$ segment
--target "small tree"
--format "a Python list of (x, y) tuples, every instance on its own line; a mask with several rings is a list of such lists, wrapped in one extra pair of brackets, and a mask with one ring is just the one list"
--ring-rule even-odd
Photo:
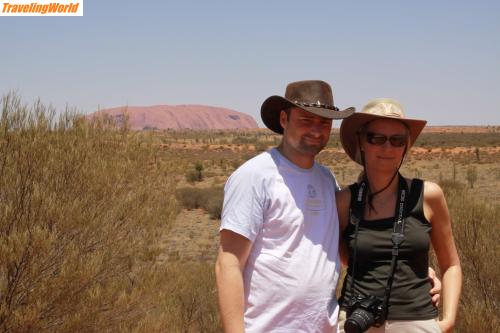
[(203, 162), (197, 161), (195, 165), (195, 169), (197, 173), (197, 179), (198, 181), (202, 181), (203, 179), (203, 173), (204, 167), (202, 163)]
[(202, 163), (203, 162), (199, 162), (199, 161), (195, 163), (194, 169), (189, 169), (186, 173), (186, 180), (191, 183), (203, 181), (203, 173), (204, 167)]

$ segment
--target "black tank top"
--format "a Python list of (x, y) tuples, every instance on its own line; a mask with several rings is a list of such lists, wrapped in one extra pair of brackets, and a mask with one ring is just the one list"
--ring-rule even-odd
[[(405, 211), (405, 239), (400, 247), (394, 279), (390, 296), (387, 320), (423, 320), (436, 318), (438, 314), (437, 309), (433, 304), (429, 292), (432, 286), (428, 280), (428, 257), (431, 225), (425, 218), (423, 211), (423, 180), (413, 179)], [(359, 222), (354, 290), (354, 294), (378, 296), (382, 298), (389, 274), (392, 255), (392, 248), (391, 235), (393, 228), (394, 217), (384, 219), (372, 220), (363, 220)], [(350, 222), (344, 231), (343, 237), (348, 247), (349, 259), (347, 274), (342, 289), (341, 306), (345, 307), (345, 300), (352, 296), (348, 286), (352, 278), (352, 256), (355, 226)], [(351, 210), (356, 198), (357, 186), (351, 188)]]

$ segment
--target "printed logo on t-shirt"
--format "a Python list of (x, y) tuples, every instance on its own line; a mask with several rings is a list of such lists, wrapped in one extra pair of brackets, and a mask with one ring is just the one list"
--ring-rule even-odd
[(309, 198), (315, 198), (317, 196), (316, 189), (310, 184), (307, 185), (308, 194)]
[(307, 196), (305, 203), (305, 209), (311, 212), (316, 212), (320, 211), (324, 209), (323, 205), (323, 201), (319, 198), (318, 199), (318, 194), (314, 186), (308, 183), (307, 188)]

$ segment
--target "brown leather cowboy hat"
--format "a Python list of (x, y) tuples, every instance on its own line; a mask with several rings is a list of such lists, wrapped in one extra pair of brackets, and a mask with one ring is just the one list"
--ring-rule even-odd
[(426, 120), (412, 119), (405, 117), (402, 105), (394, 99), (384, 98), (370, 100), (363, 108), (361, 112), (354, 113), (348, 118), (343, 120), (340, 127), (340, 139), (343, 147), (347, 155), (354, 161), (362, 165), (361, 156), (359, 146), (358, 135), (361, 128), (370, 122), (377, 119), (393, 119), (402, 122), (409, 129), (409, 143), (407, 149), (410, 149), (425, 126), (427, 122)]
[(268, 98), (264, 101), (261, 107), (261, 117), (264, 123), (268, 128), (277, 133), (283, 134), (283, 129), (280, 124), (279, 117), (281, 111), (291, 107), (296, 107), (320, 116), (331, 119), (342, 119), (352, 115), (356, 108), (351, 107), (341, 111), (334, 105), (332, 89), (328, 83), (318, 80), (307, 80), (289, 83), (286, 88), (285, 97), (275, 95)]

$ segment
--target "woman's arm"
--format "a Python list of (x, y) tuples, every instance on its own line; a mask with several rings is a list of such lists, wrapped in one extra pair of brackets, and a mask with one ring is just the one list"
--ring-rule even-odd
[(348, 262), (348, 257), (347, 246), (343, 239), (343, 233), (345, 229), (349, 222), (349, 211), (351, 195), (349, 187), (342, 190), (336, 193), (336, 203), (339, 221), (339, 252), (342, 265), (347, 266)]
[(431, 241), (436, 254), (442, 276), (442, 298), (443, 310), (442, 319), (438, 323), (443, 332), (452, 332), (455, 323), (462, 283), (462, 272), (456, 247), (454, 241), (451, 226), (451, 220), (443, 191), (437, 184), (430, 182), (424, 182), (424, 214), (427, 219), (432, 224), (431, 237)]

